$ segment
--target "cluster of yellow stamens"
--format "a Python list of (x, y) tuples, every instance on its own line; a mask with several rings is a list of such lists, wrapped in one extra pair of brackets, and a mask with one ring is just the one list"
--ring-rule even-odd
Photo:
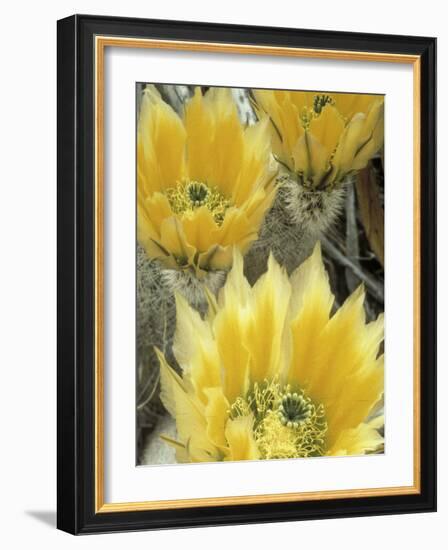
[(217, 188), (198, 181), (190, 181), (178, 183), (176, 187), (168, 189), (166, 193), (173, 212), (180, 214), (191, 212), (198, 208), (205, 206), (211, 213), (218, 226), (223, 223), (226, 211), (232, 204)]
[(239, 416), (254, 415), (254, 436), (262, 458), (266, 459), (281, 458), (295, 458), (325, 455), (325, 437), (327, 429), (324, 407), (314, 403), (304, 390), (299, 390), (292, 392), (289, 385), (283, 386), (276, 380), (270, 381), (266, 380), (261, 384), (255, 383), (251, 391), (244, 397), (238, 397), (232, 405), (229, 412), (230, 418), (234, 419)]

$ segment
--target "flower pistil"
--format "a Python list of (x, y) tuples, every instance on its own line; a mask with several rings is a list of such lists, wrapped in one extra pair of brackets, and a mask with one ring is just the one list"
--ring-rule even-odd
[(233, 420), (240, 416), (254, 415), (254, 437), (262, 458), (266, 459), (295, 458), (325, 455), (325, 436), (327, 429), (327, 424), (323, 405), (316, 405), (302, 388), (293, 392), (290, 385), (283, 386), (276, 380), (266, 380), (261, 384), (255, 383), (251, 391), (244, 397), (238, 397), (231, 406), (229, 416)]
[(211, 213), (215, 221), (219, 226), (223, 223), (226, 211), (231, 206), (231, 202), (217, 188), (202, 182), (195, 181), (179, 182), (176, 187), (167, 189), (166, 194), (172, 210), (177, 214), (191, 213), (198, 208), (205, 206)]

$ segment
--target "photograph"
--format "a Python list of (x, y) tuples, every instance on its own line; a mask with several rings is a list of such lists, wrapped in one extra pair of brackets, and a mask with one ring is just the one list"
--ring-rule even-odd
[(436, 510), (436, 246), (436, 135), (435, 131), (436, 45), (435, 37), (120, 17), (75, 15), (58, 20), (58, 528), (72, 534), (148, 530), (428, 512)]
[(135, 96), (136, 126), (136, 465), (143, 466), (230, 461), (286, 460), (383, 454), (385, 450), (384, 370), (388, 368), (384, 332), (384, 198), (385, 194), (384, 137), (385, 95), (330, 91), (217, 87), (201, 85), (137, 82)]
[(438, 185), (448, 144), (448, 115), (448, 28), (439, 2), (403, 6), (390, 0), (305, 3), (178, 0), (155, 2), (104, 0), (43, 3), (26, 0), (3, 4), (1, 126), (3, 138), (2, 174), (2, 327), (1, 364), (7, 378), (2, 380), (2, 547), (9, 549), (75, 550), (133, 548), (197, 550), (279, 550), (284, 544), (303, 550), (439, 549), (448, 526), (448, 479), (440, 457), (448, 456), (448, 438), (438, 436), (448, 424), (448, 368), (448, 347), (444, 319), (448, 305), (446, 240), (448, 216), (439, 213), (448, 200), (448, 185)]

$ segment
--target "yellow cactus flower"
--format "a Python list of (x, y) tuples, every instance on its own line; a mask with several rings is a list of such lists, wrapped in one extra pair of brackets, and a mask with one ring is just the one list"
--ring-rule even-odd
[(273, 138), (273, 149), (278, 161), (307, 188), (322, 190), (340, 185), (348, 176), (365, 167), (369, 160), (382, 148), (384, 140), (384, 98), (378, 95), (358, 94), (305, 92), (274, 90), (253, 90), (256, 110), (261, 117), (268, 116), (271, 122), (271, 131)]
[(364, 454), (381, 450), (383, 439), (378, 430), (383, 426), (383, 417), (372, 414), (382, 396), (384, 387), (383, 358), (379, 351), (383, 336), (383, 316), (366, 325), (363, 305), (364, 291), (360, 286), (332, 316), (334, 301), (318, 243), (313, 253), (289, 278), (271, 255), (266, 273), (251, 287), (243, 275), (243, 261), (240, 253), (235, 253), (232, 268), (216, 300), (211, 295), (208, 316), (203, 319), (181, 296), (177, 296), (177, 322), (173, 351), (181, 369), (180, 375), (173, 370), (162, 353), (158, 352), (161, 369), (161, 399), (176, 422), (178, 440), (163, 438), (175, 448), (177, 460), (183, 462), (265, 459)]
[(220, 88), (211, 89), (203, 95), (199, 88), (185, 106), (183, 117), (179, 116), (161, 97), (155, 87), (149, 86), (143, 94), (138, 125), (137, 146), (137, 168), (138, 240), (150, 257), (160, 259), (167, 268), (192, 270), (199, 278), (210, 269), (224, 269), (230, 266), (234, 247), (244, 253), (256, 238), (264, 215), (272, 202), (275, 192), (270, 150), (270, 136), (267, 122), (261, 122), (246, 128), (239, 121), (237, 111), (229, 90)]

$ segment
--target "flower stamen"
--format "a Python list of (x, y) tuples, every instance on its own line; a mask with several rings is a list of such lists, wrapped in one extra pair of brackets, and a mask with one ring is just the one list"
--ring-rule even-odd
[(238, 397), (231, 406), (229, 413), (231, 419), (241, 416), (254, 415), (254, 436), (262, 458), (268, 459), (277, 458), (294, 458), (325, 455), (325, 438), (327, 430), (327, 424), (324, 407), (314, 403), (304, 390), (291, 391), (290, 385), (283, 386), (275, 379), (255, 384), (245, 397)]
[(205, 183), (196, 181), (179, 182), (174, 188), (166, 189), (166, 194), (173, 212), (177, 214), (191, 213), (198, 208), (205, 206), (211, 213), (215, 221), (219, 226), (223, 223), (226, 211), (231, 206), (231, 202), (215, 187), (210, 186)]

